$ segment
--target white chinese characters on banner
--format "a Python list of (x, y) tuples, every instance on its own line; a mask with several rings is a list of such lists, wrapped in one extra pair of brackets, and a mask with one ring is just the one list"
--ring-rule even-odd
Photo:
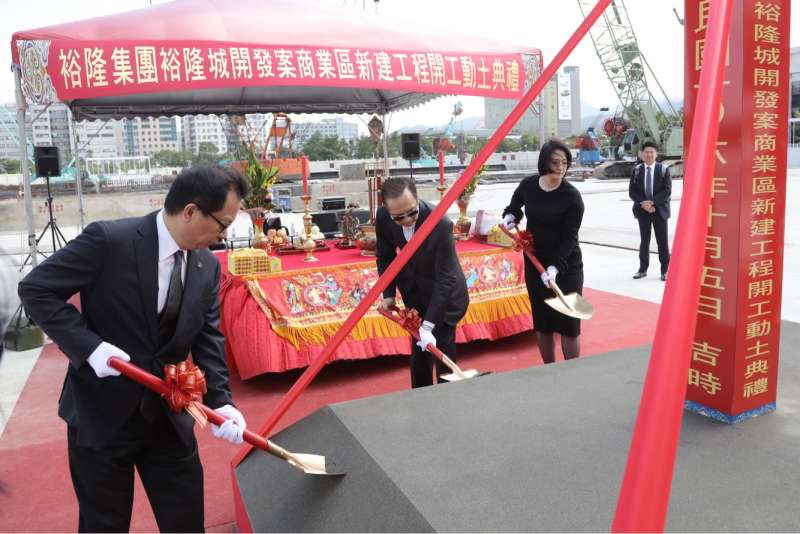
[(240, 81), (254, 83), (268, 78), (278, 85), (315, 83), (334, 86), (374, 87), (442, 91), (460, 88), (474, 92), (510, 97), (519, 94), (525, 83), (521, 57), (513, 54), (499, 55), (466, 54), (452, 55), (435, 52), (416, 52), (331, 48), (220, 46), (219, 42), (211, 45), (183, 46), (173, 44), (141, 43), (133, 44), (58, 48), (57, 59), (51, 73), (56, 75), (66, 98), (84, 96), (88, 90), (106, 88), (109, 94), (124, 94), (123, 88), (128, 91), (153, 91), (140, 86), (159, 86), (159, 90), (200, 88), (225, 82)]

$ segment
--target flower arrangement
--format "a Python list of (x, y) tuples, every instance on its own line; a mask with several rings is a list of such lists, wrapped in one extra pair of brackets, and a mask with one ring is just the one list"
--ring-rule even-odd
[(272, 207), (272, 192), (271, 187), (277, 180), (279, 169), (274, 167), (265, 167), (258, 158), (253, 147), (249, 145), (244, 145), (247, 162), (244, 168), (244, 174), (249, 183), (250, 190), (247, 196), (243, 201), (245, 209), (259, 209), (270, 210)]
[(488, 168), (484, 163), (480, 168), (475, 174), (472, 179), (462, 192), (460, 196), (462, 198), (467, 199), (473, 195), (479, 183), (481, 177)]

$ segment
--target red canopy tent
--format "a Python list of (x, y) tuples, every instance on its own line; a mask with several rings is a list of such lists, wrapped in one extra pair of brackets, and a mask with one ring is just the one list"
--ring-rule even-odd
[[(277, 112), (308, 113), (384, 113), (417, 105), (443, 94), (458, 94), (518, 99), (541, 71), (541, 52), (535, 48), (452, 31), (421, 33), (414, 22), (387, 21), (311, 0), (177, 0), (139, 10), (14, 33), (11, 44), (16, 83), (20, 133), (23, 137), (25, 102), (45, 104), (60, 100), (70, 107), (76, 120), (167, 115)], [(34, 235), (26, 155), (21, 156), (26, 195), (29, 237)], [(30, 245), (35, 259), (35, 244)]]

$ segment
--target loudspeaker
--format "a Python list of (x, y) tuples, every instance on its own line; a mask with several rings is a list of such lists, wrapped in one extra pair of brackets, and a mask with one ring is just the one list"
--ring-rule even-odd
[(405, 133), (401, 135), (402, 155), (403, 159), (410, 160), (419, 160), (421, 155), (420, 146), (420, 134), (416, 133)]
[(58, 147), (54, 146), (36, 146), (34, 149), (34, 155), (37, 177), (48, 177), (59, 176), (61, 173), (60, 168)]

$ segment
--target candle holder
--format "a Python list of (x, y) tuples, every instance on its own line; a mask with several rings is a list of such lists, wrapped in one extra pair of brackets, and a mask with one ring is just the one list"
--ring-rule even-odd
[(440, 200), (442, 199), (444, 195), (448, 188), (447, 187), (447, 186), (442, 183), (441, 183), (437, 186), (437, 190), (439, 191), (440, 196)]
[(311, 216), (308, 204), (312, 197), (307, 194), (300, 196), (305, 206), (303, 218), (303, 223), (305, 234), (303, 239), (302, 248), (306, 252), (305, 262), (315, 262), (319, 260), (314, 256), (313, 252), (316, 248), (316, 242), (311, 238), (312, 224), (312, 216)]

